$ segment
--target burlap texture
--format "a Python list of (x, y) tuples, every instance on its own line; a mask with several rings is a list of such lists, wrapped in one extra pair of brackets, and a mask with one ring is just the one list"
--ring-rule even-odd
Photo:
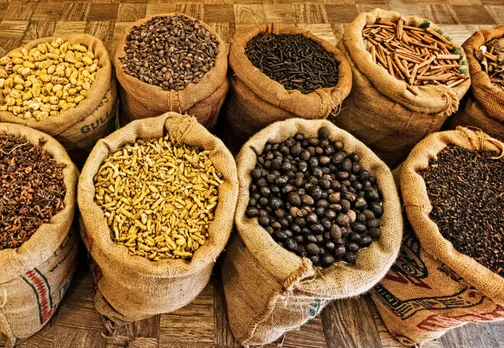
[[(370, 12), (359, 14), (345, 30), (343, 37), (337, 47), (346, 54), (351, 66), (353, 80), (351, 93), (345, 101), (345, 105), (333, 123), (348, 131), (372, 149), (383, 160), (392, 167), (402, 162), (413, 147), (428, 134), (438, 131), (449, 116), (457, 110), (460, 101), (470, 86), (470, 79), (453, 88), (440, 85), (418, 86), (418, 96), (414, 95), (406, 89), (406, 83), (390, 75), (388, 71), (373, 62), (371, 54), (367, 51), (362, 35), (362, 30), (366, 24), (374, 24), (379, 17), (396, 23), (401, 17), (410, 26), (427, 26), (439, 31), (438, 26), (424, 19), (417, 17), (403, 17), (397, 12), (376, 9)], [(457, 53), (463, 55), (460, 71), (468, 76), (467, 65), (463, 49), (452, 43), (457, 49)]]
[(78, 237), (72, 226), (76, 203), (76, 189), (78, 173), (74, 165), (61, 145), (51, 137), (43, 133), (24, 126), (4, 123), (0, 123), (0, 133), (25, 136), (30, 143), (38, 145), (41, 138), (47, 141), (43, 148), (53, 155), (56, 161), (65, 165), (63, 171), (66, 194), (64, 200), (64, 209), (52, 217), (49, 223), (41, 225), (31, 238), (20, 247), (16, 249), (5, 249), (0, 251), (0, 333), (7, 336), (7, 347), (12, 347), (18, 339), (26, 338), (38, 332), (47, 322), (56, 310), (69, 285), (77, 265)]
[(471, 77), (471, 89), (466, 104), (454, 115), (448, 119), (448, 124), (449, 128), (454, 129), (458, 126), (476, 126), (491, 136), (504, 142), (504, 90), (499, 86), (492, 83), (488, 75), (482, 68), (480, 62), (477, 57), (481, 58), (480, 47), (490, 40), (504, 36), (504, 25), (490, 29), (477, 31), (462, 45), (466, 53)]
[[(316, 36), (309, 31), (297, 27), (293, 25), (265, 23), (256, 25), (246, 31), (236, 34), (232, 41), (230, 49), (229, 62), (232, 71), (231, 78), (231, 89), (225, 108), (226, 115), (233, 137), (242, 144), (253, 134), (272, 123), (290, 118), (297, 117), (308, 119), (325, 119), (338, 112), (344, 99), (348, 96), (352, 87), (350, 66), (344, 54), (326, 41)], [(339, 65), (339, 79), (336, 86), (329, 88), (322, 88), (308, 94), (304, 94), (296, 90), (287, 90), (279, 83), (271, 79), (252, 64), (245, 53), (247, 43), (253, 38), (261, 33), (294, 35), (301, 34), (317, 42), (327, 51), (333, 54)]]
[[(98, 312), (107, 318), (107, 328), (111, 330), (127, 322), (146, 318), (161, 313), (171, 312), (188, 304), (203, 290), (209, 280), (214, 263), (226, 244), (231, 231), (238, 192), (238, 183), (234, 159), (223, 143), (207, 131), (195, 118), (171, 112), (158, 117), (137, 120), (98, 141), (87, 160), (80, 177), (78, 192), (78, 201), (81, 214), (81, 233), (87, 248), (98, 267), (94, 273), (97, 289), (95, 302)], [(93, 179), (105, 159), (111, 154), (126, 144), (135, 142), (138, 138), (158, 138), (168, 133), (174, 141), (200, 147), (210, 152), (210, 157), (217, 171), (222, 173), (225, 183), (219, 186), (218, 203), (214, 220), (209, 227), (209, 239), (195, 253), (192, 260), (163, 260), (152, 262), (142, 257), (129, 255), (127, 247), (115, 244), (111, 238), (111, 233), (102, 209), (94, 202), (95, 189)]]
[[(37, 122), (34, 118), (26, 120), (15, 116), (10, 112), (6, 111), (0, 111), (0, 122), (5, 122), (23, 125), (39, 130), (56, 138), (70, 152), (79, 149), (90, 150), (96, 141), (104, 135), (103, 131), (113, 124), (112, 118), (107, 118), (107, 111), (115, 107), (116, 99), (115, 89), (112, 85), (112, 65), (107, 51), (102, 41), (95, 37), (85, 34), (75, 34), (43, 38), (31, 41), (23, 47), (29, 50), (42, 43), (49, 42), (57, 38), (61, 38), (74, 44), (82, 44), (95, 54), (100, 69), (96, 75), (96, 78), (92, 85), (87, 98), (82, 101), (77, 107), (63, 112), (57, 116), (52, 116)], [(105, 127), (84, 133), (80, 130), (84, 125), (92, 123), (98, 120), (102, 120)], [(110, 101), (103, 107), (104, 97)], [(0, 94), (0, 105), (3, 104), (3, 95)]]
[[(401, 210), (398, 195), (391, 172), (385, 164), (362, 143), (349, 134), (325, 120), (305, 120), (297, 118), (272, 124), (255, 135), (244, 145), (237, 158), (238, 174), (240, 185), (238, 202), (235, 220), (237, 232), (226, 252), (222, 272), (230, 326), (236, 339), (243, 345), (265, 344), (275, 340), (285, 332), (299, 327), (312, 317), (316, 316), (329, 300), (356, 296), (367, 291), (383, 277), (395, 259), (400, 248), (402, 225)], [(299, 132), (309, 136), (316, 136), (320, 126), (327, 126), (331, 131), (331, 139), (340, 140), (344, 143), (346, 151), (359, 154), (362, 166), (375, 176), (383, 196), (384, 212), (382, 219), (382, 235), (380, 239), (358, 253), (356, 266), (350, 266), (343, 262), (337, 263), (326, 269), (314, 268), (309, 259), (299, 257), (276, 244), (265, 229), (258, 224), (256, 219), (248, 219), (245, 214), (249, 199), (250, 172), (256, 166), (256, 153), (261, 153), (266, 142), (280, 142)]]
[(407, 217), (411, 225), (405, 223), (406, 228), (399, 257), (385, 278), (373, 290), (373, 299), (388, 330), (406, 346), (420, 346), (427, 341), (440, 337), (450, 329), (471, 322), (503, 320), (504, 316), (504, 279), (470, 257), (458, 252), (441, 234), (436, 224), (429, 217), (432, 207), (428, 197), (426, 186), (420, 171), (428, 167), (430, 158), (436, 158), (437, 154), (450, 144), (473, 150), (481, 149), (502, 152), (504, 145), (480, 131), (460, 127), (456, 130), (431, 134), (416, 146), (402, 166), (400, 174), (400, 189)]
[(200, 25), (216, 36), (219, 43), (219, 51), (216, 58), (214, 67), (196, 84), (190, 83), (187, 87), (180, 91), (173, 90), (167, 91), (158, 86), (151, 85), (127, 74), (123, 71), (120, 59), (125, 56), (126, 37), (133, 27), (142, 25), (154, 17), (177, 16), (184, 16), (194, 20), (196, 19), (185, 14), (175, 13), (160, 14), (142, 19), (132, 24), (126, 31), (121, 41), (117, 46), (114, 57), (114, 64), (117, 78), (120, 84), (121, 112), (121, 124), (126, 124), (136, 119), (158, 116), (163, 113), (171, 111), (193, 115), (208, 129), (213, 128), (226, 95), (229, 88), (229, 82), (227, 78), (228, 57), (229, 46), (222, 39), (217, 32), (204, 22), (199, 21)]

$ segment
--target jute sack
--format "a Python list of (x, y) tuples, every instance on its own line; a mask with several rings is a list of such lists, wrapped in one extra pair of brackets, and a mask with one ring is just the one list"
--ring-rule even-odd
[[(64, 36), (42, 38), (29, 42), (23, 47), (29, 50), (42, 43), (49, 42), (57, 38), (61, 38), (73, 44), (83, 44), (93, 53), (98, 61), (99, 70), (86, 98), (75, 108), (63, 112), (57, 116), (53, 116), (41, 121), (37, 121), (33, 118), (28, 120), (22, 119), (7, 111), (0, 111), (0, 122), (6, 122), (24, 125), (39, 130), (56, 138), (75, 159), (74, 152), (79, 154), (78, 150), (89, 151), (97, 140), (110, 132), (113, 125), (112, 111), (116, 104), (116, 95), (115, 84), (112, 80), (112, 67), (108, 53), (102, 41), (95, 37), (85, 34), (76, 34)], [(83, 132), (85, 126), (91, 127), (91, 131)], [(0, 105), (3, 104), (3, 96), (0, 92)], [(92, 128), (92, 124), (98, 123), (98, 127)]]
[[(414, 95), (406, 89), (406, 83), (390, 75), (387, 70), (372, 61), (371, 55), (367, 50), (361, 33), (366, 24), (374, 24), (377, 18), (397, 22), (401, 17), (409, 26), (428, 27), (439, 30), (438, 26), (424, 19), (417, 17), (403, 17), (397, 12), (376, 9), (370, 12), (359, 14), (356, 18), (346, 29), (338, 46), (347, 56), (351, 66), (354, 87), (345, 102), (345, 106), (334, 122), (338, 126), (348, 131), (368, 146), (383, 160), (392, 167), (402, 162), (413, 147), (428, 134), (438, 131), (449, 116), (457, 111), (460, 101), (470, 86), (470, 79), (453, 88), (431, 85), (418, 87), (418, 96)], [(460, 72), (468, 76), (465, 55), (461, 62)], [(464, 56), (464, 51), (450, 40), (456, 49), (456, 53)]]
[[(201, 292), (208, 282), (216, 259), (226, 245), (231, 231), (238, 192), (238, 183), (234, 159), (223, 143), (207, 131), (195, 118), (171, 112), (158, 117), (137, 120), (118, 130), (107, 137), (98, 141), (87, 160), (80, 177), (78, 191), (78, 201), (81, 214), (80, 224), (82, 237), (97, 267), (94, 272), (97, 289), (95, 300), (96, 309), (104, 316), (107, 329), (111, 331), (127, 322), (143, 319), (161, 313), (171, 312), (188, 304)], [(183, 259), (150, 261), (142, 257), (129, 255), (127, 247), (115, 244), (111, 238), (111, 233), (102, 209), (94, 202), (95, 189), (93, 179), (105, 159), (125, 144), (133, 143), (140, 138), (148, 139), (161, 137), (167, 133), (176, 142), (200, 147), (210, 152), (210, 157), (217, 171), (221, 172), (225, 182), (219, 187), (218, 202), (214, 221), (210, 224), (209, 239), (195, 253), (190, 262)]]
[[(287, 331), (298, 328), (319, 313), (330, 300), (356, 296), (369, 290), (384, 276), (394, 261), (400, 248), (402, 225), (401, 209), (395, 184), (389, 168), (370, 150), (362, 143), (349, 134), (325, 120), (305, 120), (297, 118), (275, 123), (267, 127), (255, 135), (244, 145), (237, 158), (238, 174), (240, 182), (239, 195), (235, 220), (237, 231), (226, 252), (222, 272), (230, 326), (234, 335), (240, 343), (246, 346), (267, 344), (274, 341)], [(245, 214), (249, 199), (250, 171), (255, 168), (257, 153), (261, 153), (266, 142), (281, 142), (299, 132), (309, 136), (317, 136), (317, 131), (322, 126), (328, 127), (331, 132), (330, 139), (342, 141), (347, 152), (352, 152), (361, 156), (361, 165), (377, 178), (378, 185), (383, 196), (384, 212), (382, 219), (382, 237), (358, 253), (356, 265), (350, 266), (342, 262), (337, 263), (326, 269), (315, 268), (309, 259), (300, 257), (279, 246), (262, 226), (258, 224), (257, 219), (248, 219)]]
[(0, 132), (18, 136), (25, 136), (30, 143), (38, 145), (40, 139), (45, 140), (44, 149), (51, 153), (57, 162), (65, 165), (63, 171), (66, 194), (64, 200), (64, 209), (52, 217), (49, 223), (41, 225), (37, 231), (20, 247), (16, 249), (4, 249), (0, 251), (0, 334), (7, 336), (7, 347), (12, 347), (18, 339), (23, 339), (31, 336), (40, 330), (45, 325), (55, 312), (69, 286), (77, 266), (77, 260), (79, 245), (77, 232), (72, 226), (76, 204), (76, 189), (78, 173), (74, 165), (61, 145), (51, 137), (41, 132), (20, 125), (0, 123)]
[(481, 68), (481, 64), (477, 57), (481, 58), (481, 54), (480, 47), (490, 40), (504, 36), (504, 25), (491, 29), (477, 31), (462, 45), (466, 53), (471, 77), (471, 88), (467, 102), (456, 114), (448, 119), (448, 127), (454, 129), (458, 126), (476, 126), (491, 136), (504, 141), (504, 90), (499, 86), (492, 83), (487, 73)]
[(222, 39), (217, 32), (204, 22), (199, 21), (200, 25), (216, 36), (219, 45), (214, 67), (196, 84), (190, 83), (187, 87), (180, 91), (173, 90), (167, 91), (158, 86), (148, 84), (123, 72), (121, 59), (125, 56), (125, 48), (127, 36), (133, 27), (142, 25), (154, 17), (183, 16), (195, 20), (195, 18), (180, 13), (168, 13), (147, 17), (132, 24), (127, 30), (121, 41), (117, 46), (114, 57), (114, 64), (117, 78), (120, 84), (121, 112), (121, 125), (126, 124), (136, 119), (158, 116), (163, 113), (171, 111), (193, 115), (208, 129), (213, 128), (226, 95), (229, 88), (229, 82), (227, 78), (228, 61), (227, 60), (229, 47)]
[(420, 346), (427, 341), (438, 338), (452, 328), (472, 322), (503, 320), (504, 316), (504, 279), (470, 257), (458, 252), (441, 234), (436, 224), (429, 217), (432, 207), (428, 197), (425, 183), (419, 172), (429, 166), (429, 159), (433, 158), (449, 144), (457, 145), (472, 150), (504, 151), (504, 144), (481, 132), (459, 127), (458, 130), (435, 133), (427, 137), (416, 146), (402, 166), (400, 176), (400, 190), (410, 226), (406, 222), (402, 246), (399, 257), (386, 276), (372, 291), (372, 297), (388, 330), (406, 346)]
[[(342, 102), (348, 95), (352, 87), (351, 70), (347, 59), (341, 51), (324, 40), (316, 36), (309, 31), (291, 25), (266, 23), (257, 25), (246, 31), (236, 34), (232, 41), (230, 49), (229, 62), (231, 70), (231, 89), (225, 108), (226, 115), (230, 131), (234, 141), (238, 141), (240, 146), (253, 134), (272, 123), (290, 118), (297, 117), (308, 119), (325, 119), (338, 113)], [(245, 50), (248, 42), (261, 33), (276, 34), (302, 35), (317, 42), (328, 52), (332, 53), (339, 64), (339, 79), (337, 85), (331, 88), (322, 88), (308, 94), (304, 94), (296, 90), (287, 90), (278, 82), (271, 79), (252, 64), (246, 55)]]

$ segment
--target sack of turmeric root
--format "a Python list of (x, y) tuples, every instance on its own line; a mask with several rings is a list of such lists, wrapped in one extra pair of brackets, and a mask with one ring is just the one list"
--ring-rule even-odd
[[(309, 31), (292, 25), (270, 24), (259, 24), (246, 31), (238, 33), (233, 39), (230, 49), (229, 62), (231, 70), (231, 89), (225, 108), (229, 138), (233, 146), (239, 147), (251, 136), (263, 128), (275, 122), (295, 117), (310, 119), (325, 119), (338, 113), (342, 103), (350, 92), (352, 86), (350, 66), (344, 54), (338, 49), (324, 40), (316, 36)], [(334, 77), (337, 82), (330, 87), (318, 88), (308, 93), (304, 93), (294, 86), (287, 88), (281, 83), (272, 79), (251, 62), (247, 55), (247, 45), (256, 37), (269, 34), (294, 36), (299, 34), (313, 41), (335, 59), (338, 71)], [(314, 73), (313, 80), (320, 78), (321, 74), (327, 73), (321, 64)], [(319, 59), (312, 44), (310, 51), (303, 53)], [(296, 64), (302, 64), (302, 57), (289, 58)], [(274, 53), (262, 53), (266, 56)], [(283, 63), (279, 57), (278, 64)]]
[(32, 41), (0, 58), (0, 121), (24, 125), (41, 131), (52, 136), (65, 147), (72, 159), (79, 161), (89, 152), (98, 139), (110, 133), (114, 124), (116, 101), (115, 83), (112, 77), (112, 65), (107, 51), (102, 41), (95, 37), (85, 34), (76, 34), (67, 36), (43, 38)]
[[(346, 54), (351, 66), (353, 80), (351, 93), (345, 101), (345, 106), (333, 122), (338, 126), (348, 131), (368, 146), (392, 168), (404, 161), (411, 149), (425, 136), (439, 130), (448, 117), (458, 109), (460, 101), (470, 86), (465, 55), (462, 49), (441, 32), (438, 26), (424, 19), (416, 17), (403, 17), (397, 12), (376, 9), (370, 12), (359, 14), (346, 29), (337, 47)], [(440, 63), (441, 57), (446, 63)]]
[[(471, 89), (466, 103), (457, 113), (448, 119), (447, 124), (448, 128), (454, 129), (458, 126), (474, 126), (479, 128), (491, 136), (504, 141), (504, 83), (501, 81), (499, 85), (491, 81), (489, 74), (493, 75), (498, 73), (499, 68), (494, 70), (491, 66), (495, 63), (491, 59), (498, 60), (498, 67), (504, 61), (504, 26), (500, 26), (495, 28), (477, 31), (462, 45), (466, 53), (471, 77)], [(490, 54), (489, 49), (484, 46), (492, 40), (500, 40), (496, 43), (500, 49), (500, 54), (496, 51)], [(481, 47), (485, 47), (490, 58), (484, 57)], [(482, 67), (482, 63), (486, 61), (488, 72)]]
[[(503, 186), (501, 174), (504, 166), (496, 164), (493, 174), (479, 165), (484, 162), (503, 162), (504, 144), (481, 132), (460, 127), (456, 130), (431, 134), (416, 146), (400, 169), (400, 190), (407, 217), (401, 250), (398, 258), (386, 276), (372, 291), (372, 297), (388, 330), (405, 345), (418, 347), (427, 341), (438, 338), (451, 329), (472, 322), (496, 321), (504, 319), (504, 283), (502, 263), (502, 248), (501, 237), (503, 223), (495, 229), (495, 221), (502, 221), (502, 189), (493, 196), (490, 192), (497, 185)], [(488, 191), (475, 182), (477, 178), (488, 180), (485, 186)], [(482, 199), (494, 206), (493, 210), (481, 204)], [(467, 216), (459, 210), (472, 212), (469, 225)], [(447, 162), (447, 150), (455, 151)], [(484, 214), (486, 221), (477, 220)], [(471, 194), (460, 195), (463, 190)], [(432, 173), (424, 180), (425, 173)], [(439, 172), (435, 177), (433, 171)], [(467, 180), (475, 180), (472, 184)]]
[[(39, 131), (20, 125), (5, 123), (0, 123), (0, 138), (11, 135), (17, 139), (2, 139), (2, 145), (0, 149), (0, 179), (3, 191), (0, 200), (0, 291), (0, 336), (5, 335), (7, 339), (7, 348), (13, 347), (17, 340), (28, 338), (41, 330), (55, 313), (70, 284), (77, 267), (79, 244), (78, 234), (73, 225), (76, 206), (76, 191), (78, 172), (63, 147), (53, 138)], [(15, 159), (24, 156), (23, 160)]]
[[(222, 272), (229, 324), (236, 339), (243, 345), (263, 345), (274, 341), (287, 331), (298, 328), (319, 313), (330, 300), (356, 296), (367, 291), (383, 277), (396, 258), (401, 243), (402, 219), (398, 195), (390, 170), (372, 151), (351, 135), (325, 120), (305, 120), (296, 118), (275, 123), (265, 128), (247, 141), (237, 157), (238, 175), (240, 186), (235, 222), (237, 231), (226, 251)], [(316, 137), (321, 127), (327, 127), (330, 141), (341, 141), (346, 152), (360, 157), (359, 166), (375, 177), (382, 199), (381, 236), (356, 253), (355, 264), (335, 260), (330, 254), (335, 250), (327, 248), (327, 254), (314, 257), (311, 253), (302, 257), (278, 244), (279, 240), (273, 238), (274, 231), (292, 234), (295, 227), (304, 226), (300, 223), (289, 231), (279, 230), (265, 225), (247, 213), (251, 195), (249, 191), (252, 183), (251, 172), (256, 169), (256, 162), (265, 147), (282, 142), (300, 133), (308, 139)], [(340, 212), (342, 234), (333, 242), (346, 253), (357, 244), (341, 246), (350, 233), (350, 224), (356, 221), (350, 215), (356, 211), (340, 210), (337, 203), (326, 209), (329, 214), (333, 208)], [(322, 268), (312, 263), (322, 261), (326, 255), (335, 262)], [(269, 206), (261, 211), (261, 219), (268, 208), (273, 209)], [(301, 237), (308, 238), (309, 228)], [(293, 213), (284, 203), (283, 209)], [(319, 230), (318, 237), (326, 238)], [(312, 156), (313, 164), (318, 157)], [(330, 197), (332, 203), (338, 199)], [(315, 238), (315, 231), (309, 238)], [(341, 157), (341, 152), (334, 156)], [(298, 217), (303, 220), (301, 212)], [(337, 224), (333, 221), (331, 227)]]
[(208, 282), (215, 262), (228, 240), (231, 231), (238, 192), (238, 184), (234, 159), (223, 143), (192, 117), (171, 112), (155, 118), (147, 118), (134, 121), (98, 142), (92, 151), (82, 171), (78, 188), (78, 201), (81, 214), (80, 225), (84, 242), (93, 259), (93, 274), (96, 285), (95, 305), (98, 312), (105, 317), (106, 328), (110, 331), (129, 322), (176, 310), (188, 304), (201, 292)]
[(229, 87), (229, 82), (227, 78), (228, 56), (228, 46), (213, 28), (205, 23), (183, 14), (169, 13), (145, 18), (133, 23), (117, 46), (114, 57), (114, 64), (119, 86), (121, 105), (121, 125), (126, 124), (136, 119), (152, 117), (171, 111), (192, 115), (208, 129), (213, 129)]

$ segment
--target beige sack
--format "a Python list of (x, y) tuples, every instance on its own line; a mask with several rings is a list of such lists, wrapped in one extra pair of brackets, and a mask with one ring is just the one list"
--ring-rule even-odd
[[(100, 69), (89, 91), (88, 97), (81, 102), (77, 107), (63, 112), (57, 116), (52, 116), (38, 122), (34, 118), (26, 120), (18, 117), (7, 111), (0, 111), (0, 122), (6, 122), (24, 125), (39, 130), (52, 136), (62, 143), (74, 160), (79, 158), (83, 153), (87, 154), (98, 139), (109, 133), (113, 124), (112, 110), (116, 107), (116, 97), (115, 84), (112, 80), (112, 67), (108, 53), (102, 41), (95, 37), (85, 34), (76, 34), (59, 37), (74, 44), (82, 44), (95, 54)], [(58, 37), (49, 37), (35, 40), (28, 43), (23, 47), (29, 50), (42, 43), (50, 42)], [(82, 132), (83, 126), (95, 124), (99, 121), (99, 127), (87, 132)], [(3, 96), (0, 92), (0, 105), (3, 104)]]
[[(343, 37), (337, 46), (346, 54), (351, 65), (353, 80), (353, 88), (342, 109), (340, 115), (334, 121), (336, 125), (348, 131), (372, 149), (382, 159), (393, 168), (405, 159), (410, 150), (425, 136), (440, 129), (446, 119), (458, 109), (459, 102), (465, 94), (470, 86), (470, 79), (453, 88), (431, 85), (418, 87), (418, 96), (414, 95), (406, 89), (406, 83), (390, 75), (387, 70), (372, 61), (371, 54), (367, 51), (362, 35), (362, 30), (366, 24), (374, 24), (377, 18), (385, 19), (396, 23), (401, 15), (395, 12), (376, 9), (368, 13), (361, 13), (356, 18), (345, 30)], [(416, 17), (401, 17), (406, 21), (406, 25), (427, 27), (439, 30), (438, 26), (424, 19)], [(461, 64), (461, 72), (468, 75), (467, 64), (463, 50), (454, 44), (458, 54), (464, 55)]]
[(429, 159), (434, 157), (448, 145), (452, 144), (473, 150), (504, 151), (504, 144), (500, 143), (481, 132), (460, 127), (456, 130), (431, 134), (416, 146), (402, 166), (400, 176), (400, 190), (408, 219), (411, 224), (405, 223), (403, 242), (399, 257), (386, 276), (372, 291), (373, 299), (388, 330), (406, 346), (420, 346), (427, 341), (438, 338), (452, 328), (472, 322), (503, 320), (504, 316), (504, 278), (493, 272), (470, 257), (459, 252), (443, 237), (435, 223), (428, 217), (432, 209), (424, 180), (419, 172), (429, 166)]
[(449, 128), (454, 129), (458, 126), (476, 126), (491, 136), (504, 142), (504, 90), (499, 86), (492, 83), (488, 75), (482, 68), (477, 56), (481, 57), (480, 47), (489, 41), (495, 38), (500, 38), (504, 36), (504, 25), (490, 29), (477, 31), (462, 45), (466, 53), (471, 77), (471, 88), (467, 102), (454, 116), (450, 117), (447, 123)]
[[(230, 326), (234, 335), (241, 344), (246, 345), (267, 344), (275, 340), (288, 330), (296, 329), (313, 317), (332, 299), (340, 299), (359, 295), (369, 290), (384, 276), (396, 257), (400, 247), (402, 226), (401, 210), (398, 195), (391, 172), (385, 164), (363, 144), (348, 133), (339, 129), (327, 120), (305, 120), (297, 118), (275, 123), (256, 134), (244, 145), (237, 158), (238, 174), (240, 182), (239, 196), (235, 220), (237, 232), (226, 252), (222, 272)], [(359, 154), (362, 166), (377, 178), (378, 185), (383, 196), (384, 214), (382, 218), (382, 237), (358, 253), (356, 265), (352, 266), (339, 262), (326, 269), (314, 268), (308, 258), (302, 258), (278, 245), (263, 227), (259, 225), (256, 219), (248, 219), (245, 214), (249, 199), (250, 172), (256, 165), (256, 153), (261, 153), (266, 142), (281, 142), (298, 132), (311, 136), (317, 136), (318, 129), (324, 125), (331, 130), (330, 140), (341, 140), (344, 144), (346, 151)]]
[(200, 123), (210, 130), (215, 124), (229, 87), (229, 83), (227, 79), (228, 55), (228, 46), (216, 32), (204, 22), (199, 21), (200, 25), (216, 36), (219, 43), (219, 51), (215, 61), (215, 65), (197, 84), (191, 83), (184, 89), (180, 91), (173, 90), (167, 91), (158, 86), (148, 84), (123, 72), (121, 59), (125, 56), (126, 37), (133, 27), (142, 25), (154, 17), (179, 16), (184, 16), (194, 20), (194, 18), (184, 14), (174, 13), (160, 14), (142, 19), (132, 24), (126, 31), (121, 41), (117, 46), (114, 57), (114, 64), (117, 78), (120, 84), (121, 112), (121, 124), (124, 125), (136, 119), (158, 116), (163, 113), (171, 111), (194, 115)]
[[(344, 54), (326, 41), (316, 36), (309, 31), (297, 27), (293, 25), (264, 23), (256, 25), (248, 30), (235, 35), (231, 44), (229, 62), (232, 71), (230, 95), (226, 104), (226, 115), (231, 135), (231, 140), (241, 146), (250, 136), (272, 123), (290, 118), (297, 117), (308, 119), (325, 119), (336, 114), (339, 110), (343, 101), (349, 94), (352, 86), (350, 66)], [(327, 51), (333, 54), (339, 65), (339, 79), (336, 86), (329, 88), (322, 88), (308, 94), (304, 94), (296, 90), (287, 90), (278, 82), (271, 79), (252, 64), (244, 52), (249, 41), (261, 33), (276, 34), (301, 34), (317, 42)]]
[[(97, 311), (106, 318), (107, 327), (110, 331), (128, 322), (143, 319), (161, 313), (171, 312), (188, 304), (201, 292), (208, 282), (215, 262), (228, 240), (231, 231), (238, 192), (238, 184), (234, 159), (222, 142), (211, 134), (194, 118), (170, 112), (155, 118), (148, 118), (135, 121), (99, 141), (92, 151), (84, 167), (79, 181), (78, 200), (81, 217), (81, 233), (87, 248), (98, 267), (93, 273), (97, 286), (95, 301)], [(214, 221), (210, 224), (209, 239), (195, 252), (191, 262), (183, 259), (150, 261), (142, 257), (129, 255), (127, 247), (115, 244), (111, 238), (111, 233), (102, 209), (94, 202), (95, 189), (93, 179), (105, 159), (124, 145), (135, 142), (138, 138), (158, 138), (167, 133), (177, 142), (200, 147), (210, 152), (210, 157), (217, 171), (222, 173), (225, 183), (219, 186), (218, 203)]]
[(41, 329), (53, 315), (69, 286), (77, 266), (77, 258), (79, 245), (77, 232), (72, 226), (76, 204), (76, 189), (78, 173), (74, 165), (61, 145), (51, 137), (43, 133), (24, 126), (4, 123), (0, 123), (0, 133), (4, 132), (18, 136), (24, 136), (33, 144), (38, 144), (41, 138), (47, 141), (43, 148), (53, 155), (54, 159), (59, 163), (66, 165), (63, 171), (66, 194), (64, 200), (64, 209), (52, 217), (50, 223), (44, 224), (20, 247), (16, 249), (6, 249), (0, 250), (0, 334), (7, 335), (7, 347), (12, 347), (18, 339), (30, 337)]

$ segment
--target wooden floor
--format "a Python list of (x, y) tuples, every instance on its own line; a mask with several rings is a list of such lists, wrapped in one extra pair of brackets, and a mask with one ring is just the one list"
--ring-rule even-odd
[[(461, 43), (475, 30), (504, 23), (504, 0), (334, 0), (315, 0), (308, 2), (285, 0), (212, 0), (176, 1), (148, 0), (38, 1), (18, 1), (0, 0), (0, 51), (13, 49), (22, 43), (41, 37), (74, 33), (89, 33), (101, 38), (111, 51), (126, 28), (134, 21), (147, 15), (177, 11), (202, 19), (216, 29), (225, 40), (229, 40), (235, 32), (260, 22), (294, 23), (313, 32), (336, 45), (345, 26), (360, 12), (379, 7), (398, 11), (405, 15), (419, 15), (430, 19), (441, 26), (457, 43)], [(121, 330), (117, 337), (107, 337), (99, 315), (94, 309), (93, 297), (94, 289), (84, 264), (61, 307), (46, 327), (38, 334), (20, 345), (20, 347), (56, 348), (133, 347), (143, 348), (158, 347), (237, 347), (227, 323), (225, 303), (218, 273), (213, 277), (212, 281), (194, 303), (176, 312), (159, 316), (133, 324)], [(288, 333), (283, 340), (283, 347), (379, 348), (402, 347), (386, 331), (371, 301), (364, 297), (334, 302), (325, 309), (320, 316), (297, 331)], [(450, 332), (438, 341), (431, 342), (423, 347), (469, 348), (504, 347), (504, 324), (480, 324), (465, 326)]]

